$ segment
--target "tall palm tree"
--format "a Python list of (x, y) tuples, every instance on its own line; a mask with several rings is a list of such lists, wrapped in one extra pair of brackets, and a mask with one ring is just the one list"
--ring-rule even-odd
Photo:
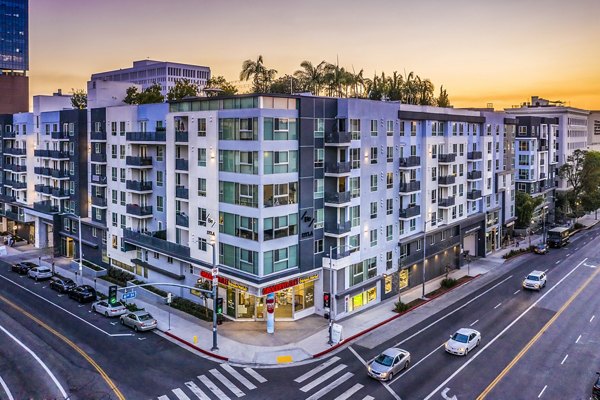
[(324, 74), (324, 67), (327, 63), (324, 61), (315, 66), (309, 61), (304, 60), (300, 65), (304, 69), (300, 70), (297, 70), (294, 74), (295, 77), (304, 83), (307, 87), (314, 95), (318, 95), (320, 93), (320, 89), (323, 82)]
[(277, 73), (277, 70), (273, 69), (268, 69), (265, 67), (262, 55), (259, 55), (256, 61), (249, 60), (245, 60), (242, 65), (242, 69), (240, 73), (240, 80), (248, 80), (252, 78), (255, 92), (268, 92), (270, 84)]

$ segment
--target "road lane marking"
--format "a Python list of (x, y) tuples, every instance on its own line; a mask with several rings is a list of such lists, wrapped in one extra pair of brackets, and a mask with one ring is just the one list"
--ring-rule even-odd
[(502, 303), (497, 304), (494, 308), (495, 309), (496, 309), (501, 306)]
[(372, 396), (368, 395), (366, 396), (361, 400), (374, 400), (374, 398)]
[(170, 400), (168, 396), (164, 395), (160, 396), (159, 395), (158, 400)]
[(590, 318), (589, 322), (591, 323), (595, 317), (595, 315), (594, 315)]
[(326, 381), (333, 376), (347, 367), (345, 364), (339, 364), (334, 368), (330, 370), (316, 379), (307, 384), (301, 388), (299, 389), (302, 391), (306, 393), (307, 392), (313, 389), (313, 388)]
[(252, 369), (248, 367), (243, 370), (246, 371), (246, 372), (260, 383), (264, 383), (268, 381), (258, 373)]
[(211, 369), (209, 372), (229, 389), (232, 393), (238, 397), (242, 397), (246, 394), (242, 391), (226, 377), (219, 371), (215, 369)]
[(515, 291), (513, 294), (515, 295), (521, 292), (520, 288), (519, 290)]
[[(70, 315), (101, 332), (109, 336), (124, 336), (124, 334), (115, 335), (107, 332), (95, 325), (76, 315), (62, 307), (58, 305), (38, 294), (11, 280), (7, 278), (0, 274), (0, 278), (1, 278), (15, 285), (44, 301), (51, 304), (56, 307), (60, 309)], [(129, 336), (133, 336), (133, 334), (126, 334)]]
[(28, 347), (20, 341), (18, 339), (2, 326), (0, 324), (0, 330), (1, 330), (14, 341), (33, 357), (36, 361), (46, 372), (52, 380), (65, 399), (69, 397), (64, 389), (60, 383), (52, 372), (42, 360)]
[(221, 367), (224, 369), (231, 375), (235, 378), (247, 388), (251, 390), (258, 388), (245, 377), (228, 364), (222, 362)]
[(5, 296), (0, 295), (0, 301), (2, 301), (29, 318), (59, 338), (88, 361), (101, 376), (119, 400), (124, 400), (126, 399), (103, 369), (86, 353), (78, 346), (68, 338), (57, 331), (39, 319), (4, 297)]
[(210, 400), (210, 397), (203, 392), (193, 381), (190, 381), (185, 383), (189, 390), (196, 395), (198, 399), (203, 400)]
[(348, 348), (357, 358), (362, 364), (366, 366), (367, 364), (365, 360), (350, 346)]
[(473, 322), (469, 325), (471, 326), (475, 325), (479, 320), (477, 320)]
[[(483, 400), (496, 385), (537, 341), (549, 328), (564, 311), (574, 300), (589, 284), (596, 276), (600, 270), (596, 270), (573, 294), (557, 312), (540, 330), (517, 355), (477, 398), (477, 400)], [(502, 334), (522, 317), (526, 313), (538, 303), (568, 277), (588, 259), (586, 258), (581, 262), (562, 278), (542, 296), (504, 330), (500, 334)], [(471, 360), (475, 359), (481, 352), (480, 350)], [(496, 336), (488, 345), (494, 342), (499, 336)], [(463, 366), (469, 365), (466, 362)]]
[(566, 354), (561, 363), (562, 366), (567, 359), (568, 358), (568, 354)]
[(441, 317), (435, 321), (434, 321), (425, 327), (404, 339), (391, 347), (397, 347), (400, 345), (417, 336), (431, 327), (455, 313), (464, 308), (476, 300), (507, 281), (513, 277), (513, 275), (511, 275), (506, 278), (490, 288), (478, 295), (461, 306), (456, 308), (452, 311)]
[(192, 400), (179, 388), (175, 388), (177, 389), (173, 389), (172, 391), (176, 396), (179, 400)]
[(457, 400), (457, 399), (456, 395), (454, 395), (451, 397), (450, 398), (447, 394), (450, 390), (450, 388), (446, 387), (442, 392), (441, 394), (444, 399), (447, 400)]
[(429, 400), (438, 392), (447, 385), (447, 383), (455, 377), (490, 346), (501, 336), (513, 326), (551, 292), (556, 287), (580, 267), (587, 259), (586, 258), (570, 271), (552, 287), (548, 289), (545, 293), (532, 304), (514, 320), (480, 350), (476, 353), (463, 364), (451, 375), (428, 395), (424, 400)]
[(8, 397), (9, 400), (14, 400), (14, 397), (13, 397), (11, 392), (3, 379), (0, 376), (0, 383)]
[(582, 334), (581, 336), (580, 334), (575, 342), (577, 344), (581, 338)]
[(301, 383), (307, 379), (320, 372), (339, 360), (340, 360), (340, 358), (336, 356), (335, 356), (326, 362), (319, 365), (318, 367), (311, 370), (297, 378), (294, 381), (298, 383)]
[(354, 374), (350, 372), (346, 372), (346, 373), (337, 379), (321, 389), (319, 391), (307, 398), (307, 400), (317, 400), (319, 399), (352, 377)]
[(565, 256), (568, 257), (570, 256), (570, 253), (569, 253)]
[(542, 272), (547, 273), (548, 269), (546, 269)]
[(422, 358), (417, 362), (413, 364), (412, 365), (409, 369), (404, 371), (390, 382), (389, 383), (389, 384), (393, 383), (397, 380), (404, 376), (406, 374), (411, 371), (418, 365), (424, 361), (429, 357), (436, 352), (445, 345), (445, 342), (443, 343), (428, 354)]
[(555, 264), (559, 264), (560, 262), (560, 260), (558, 260), (558, 262), (557, 260)]
[(352, 395), (358, 391), (363, 388), (363, 384), (358, 383), (334, 399), (335, 400), (346, 400), (352, 396)]
[(538, 398), (542, 398), (541, 397), (546, 389), (547, 387), (547, 385), (545, 385), (543, 389), (541, 391), (538, 396)]
[(231, 400), (228, 396), (217, 387), (210, 379), (203, 375), (197, 377), (203, 384), (207, 386), (209, 390), (211, 390), (217, 397), (219, 399)]

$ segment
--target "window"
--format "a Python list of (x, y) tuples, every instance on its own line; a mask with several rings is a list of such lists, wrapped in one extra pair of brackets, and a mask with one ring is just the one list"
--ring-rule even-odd
[(120, 145), (119, 148), (119, 154), (120, 154), (119, 158), (121, 159), (125, 159), (125, 145)]
[(125, 229), (126, 227), (126, 217), (125, 215), (121, 215), (120, 222), (120, 227), (121, 229)]
[(432, 204), (435, 204), (437, 200), (437, 189), (436, 191), (435, 189), (431, 191), (431, 200)]
[(437, 167), (432, 167), (431, 172), (432, 170), (432, 176), (431, 174), (432, 180), (432, 181), (436, 181), (437, 179)]
[(124, 121), (120, 121), (119, 124), (119, 132), (121, 136), (124, 136), (126, 131), (126, 122)]
[(156, 185), (159, 186), (163, 186), (164, 183), (163, 178), (163, 171), (156, 171)]
[(373, 137), (377, 137), (378, 133), (377, 122), (377, 120), (372, 120), (370, 121), (371, 129), (371, 136)]
[(113, 159), (117, 159), (117, 145), (113, 144), (112, 146), (111, 144), (111, 156)]
[(404, 136), (405, 134), (405, 123), (404, 121), (400, 121), (399, 126), (399, 132), (400, 136)]
[(387, 225), (386, 228), (386, 239), (387, 241), (391, 241), (393, 237), (393, 225)]
[(156, 197), (156, 201), (157, 211), (159, 212), (163, 212), (164, 210), (164, 200), (162, 196), (158, 196)]
[(377, 202), (371, 202), (370, 205), (370, 218), (373, 219), (377, 218)]
[(324, 194), (324, 179), (315, 179), (314, 182), (314, 199), (323, 198)]
[(324, 241), (323, 239), (319, 239), (315, 241), (314, 249), (314, 253), (316, 254), (323, 253), (324, 249)]
[[(204, 178), (198, 178), (198, 196), (202, 197), (206, 197), (206, 179)], [(249, 185), (244, 185), (247, 186)]]
[(322, 168), (324, 164), (324, 149), (316, 148), (314, 149), (315, 167), (316, 168)]
[(417, 123), (416, 121), (412, 121), (410, 122), (411, 126), (411, 136), (416, 136), (417, 128)]
[(377, 191), (377, 176), (378, 175), (374, 174), (370, 176), (371, 189), (372, 193), (373, 191)]
[(207, 226), (207, 210), (203, 208), (198, 208), (198, 225), (201, 226)]
[(352, 169), (356, 169), (360, 168), (360, 149), (358, 148), (351, 148), (350, 151), (350, 155), (351, 167)]
[(388, 251), (386, 254), (386, 268), (387, 270), (392, 269), (393, 265), (393, 263), (392, 259), (393, 255), (392, 251)]
[(314, 221), (313, 225), (314, 229), (318, 229), (323, 228), (324, 224), (324, 209), (320, 208), (322, 209), (318, 209), (314, 210)]
[(377, 147), (371, 147), (370, 154), (371, 161), (369, 162), (372, 164), (377, 164), (377, 161), (378, 151)]
[(323, 118), (317, 118), (316, 120), (315, 118), (314, 137), (317, 138), (323, 138), (324, 136), (325, 126), (325, 122)]
[(393, 199), (387, 199), (386, 202), (386, 214), (388, 215), (392, 215), (393, 213)]
[(164, 146), (157, 146), (156, 150), (157, 152), (156, 160), (159, 161), (163, 161), (164, 159), (164, 153), (165, 149)]
[(374, 229), (370, 231), (370, 246), (373, 247), (377, 246), (378, 240), (377, 235), (378, 237), (378, 233), (377, 229)]
[(351, 140), (360, 140), (360, 120), (358, 119), (350, 119)]
[(122, 206), (126, 205), (126, 192), (122, 191), (120, 193), (120, 203)]
[(394, 121), (392, 120), (387, 120), (386, 125), (386, 132), (387, 136), (393, 136), (393, 125)]
[(121, 183), (125, 183), (126, 179), (126, 170), (124, 168), (120, 168), (120, 181)]
[(206, 135), (206, 119), (204, 118), (198, 118), (198, 133), (197, 133), (199, 137), (205, 137)]
[(198, 238), (198, 249), (205, 252), (207, 251), (208, 243), (207, 245), (207, 240), (204, 238)]
[(206, 149), (204, 148), (199, 148), (198, 151), (198, 166), (205, 167), (206, 165)]
[(116, 182), (117, 180), (117, 169), (116, 167), (112, 167), (112, 168), (111, 172), (112, 170), (111, 176), (112, 174), (112, 180)]
[(393, 162), (393, 148), (392, 146), (388, 146), (387, 149), (387, 161), (388, 163)]
[(118, 225), (118, 214), (116, 213), (112, 213), (112, 223), (113, 227), (117, 227)]
[(115, 121), (111, 122), (111, 132), (112, 136), (116, 136), (117, 134), (117, 123), (118, 122)]
[(386, 177), (387, 184), (387, 188), (389, 189), (393, 188), (393, 172), (387, 172)]
[(351, 206), (349, 210), (349, 215), (351, 223), (351, 226), (354, 227), (360, 226), (360, 206)]

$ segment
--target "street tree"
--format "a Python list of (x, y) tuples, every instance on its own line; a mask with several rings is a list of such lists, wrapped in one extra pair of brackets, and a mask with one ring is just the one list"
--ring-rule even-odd
[(216, 76), (210, 78), (207, 82), (206, 88), (211, 89), (219, 89), (220, 91), (219, 93), (211, 94), (208, 96), (229, 95), (233, 95), (237, 93), (238, 89), (224, 78), (223, 76)]
[(126, 96), (123, 100), (124, 103), (129, 104), (135, 105), (142, 104), (149, 104), (160, 103), (164, 102), (164, 97), (161, 92), (161, 85), (155, 82), (154, 84), (147, 88), (139, 92), (136, 86), (132, 86), (126, 89)]
[(83, 109), (87, 108), (87, 93), (82, 89), (72, 89), (71, 103), (74, 109)]
[(543, 203), (543, 197), (539, 197), (533, 198), (530, 194), (521, 191), (517, 191), (515, 197), (515, 208), (517, 219), (516, 224), (518, 228), (528, 228), (530, 225), (534, 210)]
[(585, 209), (583, 206), (583, 199), (586, 198), (586, 207), (593, 207), (594, 202), (591, 196), (597, 191), (600, 184), (600, 153), (577, 149), (572, 154), (567, 157), (566, 163), (561, 166), (558, 171), (558, 175), (565, 180), (571, 189), (567, 192), (567, 201), (573, 215), (577, 218)]

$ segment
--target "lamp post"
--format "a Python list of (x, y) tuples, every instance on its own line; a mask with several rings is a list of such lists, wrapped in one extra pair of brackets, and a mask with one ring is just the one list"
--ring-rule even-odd
[(218, 283), (218, 279), (214, 272), (216, 268), (216, 248), (214, 242), (206, 243), (211, 246), (212, 250), (212, 255), (213, 277), (212, 287), (213, 309), (213, 328), (212, 326), (213, 334), (213, 345), (211, 349), (213, 351), (218, 350), (217, 339), (217, 307)]
[(425, 272), (426, 256), (426, 246), (427, 246), (426, 242), (427, 236), (426, 229), (427, 223), (433, 222), (434, 221), (438, 222), (442, 220), (441, 218), (436, 218), (438, 219), (426, 220), (424, 218), (423, 225), (424, 238), (423, 249), (423, 255), (424, 253), (422, 272), (422, 299), (426, 299), (425, 292), (425, 282), (426, 276)]
[(334, 289), (333, 284), (333, 268), (332, 263), (333, 251), (341, 248), (343, 249), (350, 246), (345, 244), (339, 245), (335, 247), (329, 246), (329, 269), (330, 275), (329, 279), (330, 289), (330, 295), (332, 299), (331, 306), (329, 314), (329, 337), (328, 344), (331, 345), (333, 344), (332, 336), (333, 316), (333, 311), (335, 303)]

